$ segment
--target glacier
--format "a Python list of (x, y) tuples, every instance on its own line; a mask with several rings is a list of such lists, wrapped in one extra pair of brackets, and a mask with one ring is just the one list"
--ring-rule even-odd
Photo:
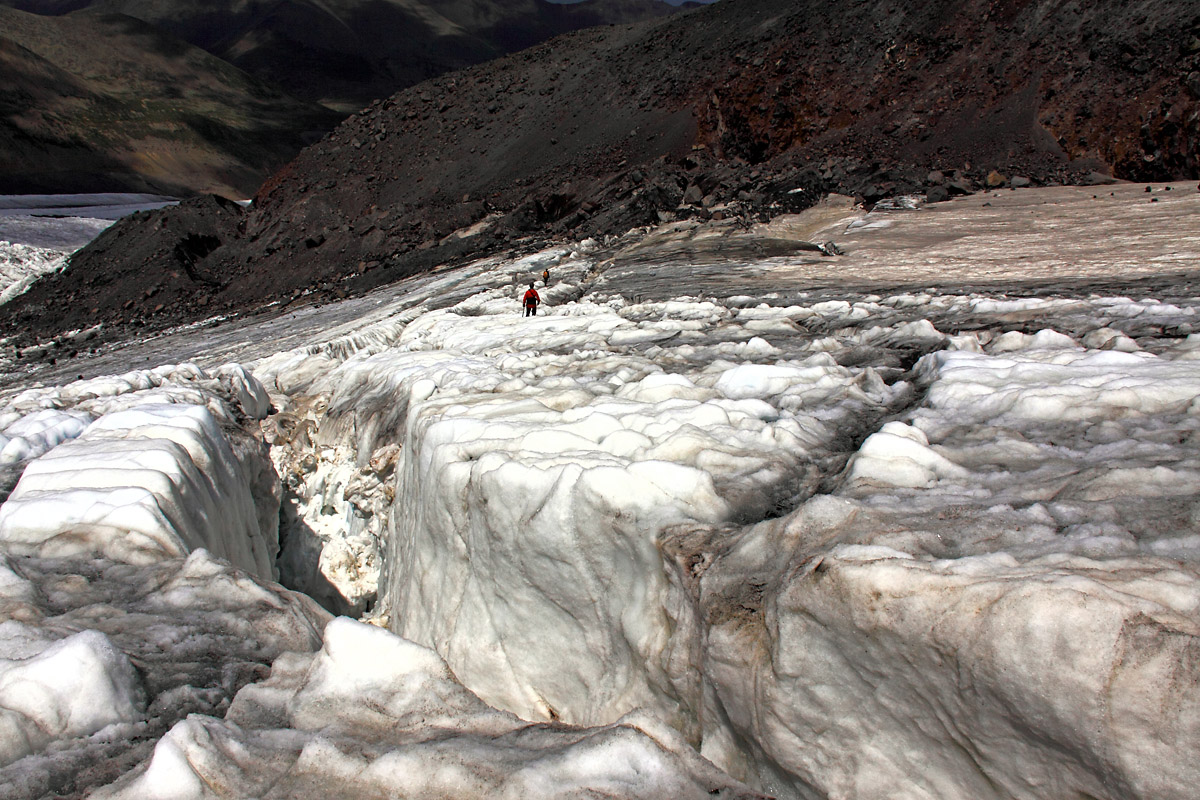
[[(360, 298), (248, 320), (216, 320), (36, 369), (0, 352), (0, 638), (0, 785), (11, 798), (70, 791), (111, 798), (528, 796), (872, 798), (1189, 798), (1200, 775), (1197, 632), (1200, 540), (1200, 291), (1189, 276), (1200, 258), (1199, 197), (1191, 185), (1157, 185), (1150, 205), (1140, 185), (993, 192), (926, 207), (915, 201), (867, 213), (841, 198), (745, 232), (733, 224), (680, 223), (437, 271)], [(841, 257), (810, 249), (773, 257), (765, 243), (783, 238), (837, 243)], [(540, 316), (521, 318), (519, 292), (549, 269)]]
[(0, 195), (0, 274), (0, 305), (23, 293), (40, 275), (61, 270), (70, 254), (90, 241), (121, 217), (140, 210), (156, 209), (179, 202), (173, 198), (158, 195), (123, 193), (100, 193), (67, 195)]

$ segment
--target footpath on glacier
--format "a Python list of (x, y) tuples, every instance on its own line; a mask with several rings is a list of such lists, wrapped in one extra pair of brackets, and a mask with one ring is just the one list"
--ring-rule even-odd
[[(25, 374), (9, 359), (0, 411), (0, 678), (0, 785), (11, 798), (72, 793), (114, 798), (527, 796), (897, 798), (1189, 798), (1200, 775), (1197, 620), (1200, 603), (1200, 287), (1200, 198), (1191, 184), (1000, 191), (931, 206), (905, 202), (867, 214), (840, 199), (752, 230), (688, 223), (440, 272), (354, 300), (265, 319), (204, 324)], [(518, 297), (534, 279), (545, 302), (537, 318), (521, 318)], [(783, 245), (832, 240), (845, 255)]]

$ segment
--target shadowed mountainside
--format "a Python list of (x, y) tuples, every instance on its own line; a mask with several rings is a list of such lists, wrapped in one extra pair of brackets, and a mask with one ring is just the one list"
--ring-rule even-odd
[(251, 77), (207, 53), (129, 16), (87, 11), (64, 17), (43, 17), (0, 7), (0, 72), (5, 76), (0, 101), (0, 192), (150, 191), (169, 194), (215, 193), (244, 198), (303, 145), (305, 130), (320, 131), (335, 123), (337, 115), (327, 109), (299, 101)]
[(470, 0), (226, 0), (199, 2), (188, 0), (2, 0), (4, 4), (39, 14), (63, 14), (84, 8), (132, 16), (203, 49), (254, 76), (309, 102), (319, 102), (344, 113), (354, 112), (371, 101), (440, 74), (496, 58), (563, 33), (595, 25), (627, 23), (672, 14), (676, 9), (660, 0), (594, 0), (566, 5), (539, 0), (507, 0), (501, 3)]
[[(0, 321), (12, 329), (46, 332), (95, 324), (159, 326), (276, 301), (345, 296), (446, 263), (562, 237), (602, 236), (669, 219), (736, 215), (748, 220), (803, 207), (827, 190), (859, 195), (866, 202), (905, 192), (928, 191), (931, 199), (1012, 182), (1094, 181), (1096, 169), (1137, 181), (1197, 177), (1200, 136), (1200, 13), (1192, 2), (1139, 3), (1118, 8), (1102, 2), (896, 2), (727, 0), (643, 25), (576, 32), (515, 55), (414, 86), (353, 116), (265, 183), (252, 206), (191, 264), (200, 281), (181, 267), (177, 247), (189, 233), (177, 220), (200, 211), (168, 210), (123, 222), (73, 258), (69, 268), (0, 310)], [(125, 291), (88, 288), (121, 274)], [(116, 237), (140, 241), (133, 252)]]
[(538, 0), (505, 3), (452, 0), (271, 0), (222, 0), (198, 3), (123, 0), (0, 0), (0, 192), (149, 191), (189, 196), (204, 192), (246, 198), (273, 172), (351, 113), (373, 100), (444, 72), (475, 64), (579, 27), (657, 17), (677, 10), (660, 0), (592, 0), (568, 7)]

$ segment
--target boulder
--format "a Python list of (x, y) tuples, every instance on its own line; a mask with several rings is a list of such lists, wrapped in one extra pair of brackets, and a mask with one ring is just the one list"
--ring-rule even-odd
[(931, 186), (926, 192), (926, 203), (939, 203), (948, 200), (950, 196), (949, 192), (945, 186)]

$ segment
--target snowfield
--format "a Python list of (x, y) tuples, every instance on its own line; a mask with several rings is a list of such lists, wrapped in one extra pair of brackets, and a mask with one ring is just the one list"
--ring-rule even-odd
[[(0, 421), (0, 788), (15, 799), (65, 790), (109, 798), (542, 796), (864, 798), (1191, 798), (1200, 776), (1200, 288), (1200, 198), (1192, 185), (1002, 191), (934, 206), (862, 212), (834, 199), (809, 213), (745, 233), (686, 224), (438, 272), (367, 297), (260, 321), (203, 325), (29, 374), (7, 354)], [(756, 256), (756, 241), (789, 236), (836, 243), (846, 255)], [(518, 297), (548, 267), (539, 316), (521, 318)]]

